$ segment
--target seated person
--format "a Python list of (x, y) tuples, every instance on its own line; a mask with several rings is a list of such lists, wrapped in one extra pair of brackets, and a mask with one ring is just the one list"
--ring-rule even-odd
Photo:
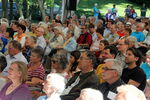
[(81, 55), (79, 59), (79, 62), (78, 67), (81, 71), (74, 74), (74, 76), (67, 82), (66, 87), (66, 88), (61, 96), (61, 99), (64, 100), (75, 100), (78, 96), (79, 98), (80, 92), (81, 90), (85, 88), (93, 88), (97, 89), (99, 81), (97, 76), (96, 76), (95, 72), (93, 68), (94, 67), (96, 62), (95, 63), (96, 59), (93, 53), (89, 51), (83, 51), (82, 50)]
[(103, 96), (101, 92), (97, 90), (89, 88), (84, 88), (86, 89), (81, 90), (80, 97), (79, 97), (75, 100), (103, 100)]
[(137, 50), (139, 49), (133, 48), (129, 48), (126, 53), (125, 62), (127, 66), (127, 67), (123, 69), (123, 72), (121, 78), (126, 84), (130, 84), (135, 86), (141, 90), (143, 91), (145, 89), (146, 83), (146, 76), (143, 70), (139, 67), (141, 63), (141, 53)]
[(77, 38), (77, 42), (79, 46), (79, 48), (89, 48), (91, 46), (92, 42), (92, 38), (91, 34), (88, 33), (87, 29), (87, 25), (82, 25), (81, 28), (81, 33), (78, 39)]
[(43, 49), (41, 48), (34, 48), (31, 53), (30, 61), (28, 65), (28, 72), (27, 76), (28, 74), (28, 79), (26, 83), (28, 84), (31, 90), (35, 90), (34, 88), (32, 89), (32, 87), (38, 87), (36, 88), (41, 90), (42, 83), (41, 85), (42, 81), (43, 82), (45, 75), (45, 70), (43, 66), (41, 60), (42, 62), (43, 53)]
[(122, 69), (121, 62), (119, 60), (113, 59), (107, 59), (106, 58), (105, 63), (102, 69), (102, 77), (106, 82), (103, 83), (99, 85), (99, 89), (102, 93), (104, 97), (104, 100), (109, 100), (113, 99), (114, 100), (115, 98), (110, 96), (110, 94), (114, 94), (114, 96), (117, 92), (117, 87), (125, 83), (121, 80), (120, 76), (121, 78), (122, 71), (123, 67)]
[(75, 38), (74, 40), (74, 35), (73, 31), (68, 31), (66, 35), (66, 40), (62, 46), (58, 46), (57, 48), (62, 48), (67, 51), (70, 52), (76, 50), (77, 44)]
[(146, 98), (143, 92), (136, 87), (132, 85), (122, 85), (117, 88), (117, 92), (118, 92), (115, 98), (115, 100), (146, 100)]
[(51, 61), (51, 65), (52, 69), (51, 68), (51, 73), (58, 73), (62, 75), (62, 77), (63, 75), (65, 79), (68, 79), (69, 77), (68, 72), (66, 70), (68, 62), (67, 55), (61, 53), (59, 54), (58, 52), (52, 57)]
[(41, 96), (36, 100), (61, 100), (60, 97), (60, 96), (64, 90), (65, 88), (65, 78), (60, 75), (55, 73), (51, 73), (50, 75), (49, 73), (46, 79), (43, 84), (43, 90), (46, 94), (45, 96)]
[(148, 52), (147, 50), (146, 57), (146, 62), (144, 63), (140, 66), (142, 70), (143, 68), (143, 72), (144, 71), (146, 75), (146, 79), (150, 79), (150, 49)]
[(2, 76), (1, 73), (7, 65), (7, 62), (5, 56), (2, 54), (0, 54), (0, 91), (7, 82), (7, 78)]
[(9, 80), (10, 78), (10, 82), (9, 82), (4, 86), (0, 92), (0, 99), (3, 100), (32, 100), (32, 98), (29, 90), (27, 84), (25, 84), (25, 83), (27, 79), (27, 68), (26, 64), (20, 61), (16, 61), (12, 63), (11, 64), (8, 71), (9, 74), (8, 75)]

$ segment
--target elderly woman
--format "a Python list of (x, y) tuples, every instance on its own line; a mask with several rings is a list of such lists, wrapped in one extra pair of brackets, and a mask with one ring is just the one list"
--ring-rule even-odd
[(37, 38), (33, 36), (28, 36), (26, 37), (25, 46), (24, 45), (22, 52), (23, 50), (23, 54), (29, 63), (31, 54), (32, 49), (36, 47), (41, 48), (40, 46), (37, 46), (36, 41), (37, 43)]
[(52, 58), (51, 60), (52, 64), (52, 71), (51, 69), (52, 73), (58, 73), (65, 77), (67, 80), (69, 77), (69, 76), (66, 70), (68, 62), (67, 57), (64, 53), (63, 55), (62, 52), (55, 54)]
[(50, 48), (55, 48), (59, 46), (62, 46), (64, 42), (64, 40), (61, 32), (61, 28), (57, 26), (57, 27), (54, 28), (54, 37), (51, 39), (49, 44)]
[(39, 48), (34, 48), (31, 53), (30, 61), (28, 65), (28, 81), (26, 83), (31, 87), (39, 87), (40, 89), (41, 85), (42, 84), (38, 84), (41, 83), (43, 79), (44, 81), (45, 74), (45, 70), (41, 62), (42, 60), (43, 53), (43, 49)]
[(41, 96), (36, 100), (61, 100), (60, 97), (60, 96), (64, 90), (65, 88), (65, 78), (60, 75), (55, 73), (51, 73), (50, 75), (49, 73), (46, 79), (43, 84), (43, 90), (46, 94), (45, 96)]
[(27, 79), (27, 68), (26, 64), (20, 61), (16, 61), (12, 63), (8, 71), (9, 74), (8, 77), (11, 81), (6, 84), (2, 89), (0, 92), (0, 99), (3, 100), (32, 100), (30, 93), (30, 91), (28, 89), (27, 85), (25, 83)]
[(80, 97), (79, 97), (75, 100), (103, 100), (103, 96), (101, 92), (98, 90), (97, 90), (90, 88), (86, 88), (82, 90), (81, 89)]
[(58, 46), (58, 48), (62, 48), (67, 51), (70, 52), (76, 50), (77, 45), (76, 41), (74, 37), (74, 32), (72, 31), (68, 31), (66, 36), (66, 40), (63, 45), (64, 46)]
[(136, 87), (132, 85), (122, 85), (118, 87), (117, 88), (117, 92), (118, 92), (115, 98), (115, 100), (146, 100), (146, 98), (143, 92)]

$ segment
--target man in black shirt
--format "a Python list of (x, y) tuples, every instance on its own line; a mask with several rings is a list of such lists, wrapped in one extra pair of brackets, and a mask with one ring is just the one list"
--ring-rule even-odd
[(121, 78), (125, 83), (130, 84), (135, 86), (141, 90), (143, 91), (145, 89), (146, 83), (146, 76), (142, 69), (139, 67), (141, 63), (141, 55), (139, 51), (135, 48), (129, 48), (127, 51), (125, 61), (127, 66), (128, 67), (124, 69), (122, 74)]
[(122, 69), (123, 67), (121, 66), (121, 62), (115, 59), (107, 59), (106, 58), (105, 63), (102, 69), (102, 77), (106, 82), (103, 83), (99, 85), (99, 90), (103, 93), (104, 99), (105, 100), (110, 100), (115, 98), (117, 91), (117, 87), (125, 83), (120, 79), (120, 77), (122, 73)]

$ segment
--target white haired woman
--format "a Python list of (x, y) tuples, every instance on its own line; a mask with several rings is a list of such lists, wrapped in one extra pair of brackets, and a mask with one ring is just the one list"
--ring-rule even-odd
[(65, 88), (65, 78), (62, 76), (56, 73), (51, 73), (50, 75), (49, 73), (46, 79), (43, 84), (43, 90), (46, 94), (45, 96), (41, 96), (36, 100), (61, 100), (60, 97), (60, 96), (64, 90)]
[(103, 96), (101, 92), (98, 90), (97, 90), (90, 88), (86, 88), (82, 90), (81, 89), (80, 97), (79, 97), (75, 100), (103, 100)]

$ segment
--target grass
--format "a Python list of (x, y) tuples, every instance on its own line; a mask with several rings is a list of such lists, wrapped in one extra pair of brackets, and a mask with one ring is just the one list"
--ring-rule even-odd
[[(127, 5), (132, 5), (137, 13), (138, 16), (140, 16), (140, 11), (141, 5), (138, 5), (134, 3), (132, 3), (126, 0), (80, 0), (78, 5), (76, 13), (81, 16), (81, 15), (85, 15), (89, 16), (93, 15), (93, 7), (96, 2), (98, 4), (98, 8), (101, 12), (103, 16), (106, 14), (108, 8), (112, 8), (112, 5), (115, 4), (116, 4), (116, 9), (117, 7), (119, 16), (124, 17), (125, 14), (124, 11)], [(148, 8), (147, 11), (146, 16), (149, 17), (150, 17), (150, 8)]]

